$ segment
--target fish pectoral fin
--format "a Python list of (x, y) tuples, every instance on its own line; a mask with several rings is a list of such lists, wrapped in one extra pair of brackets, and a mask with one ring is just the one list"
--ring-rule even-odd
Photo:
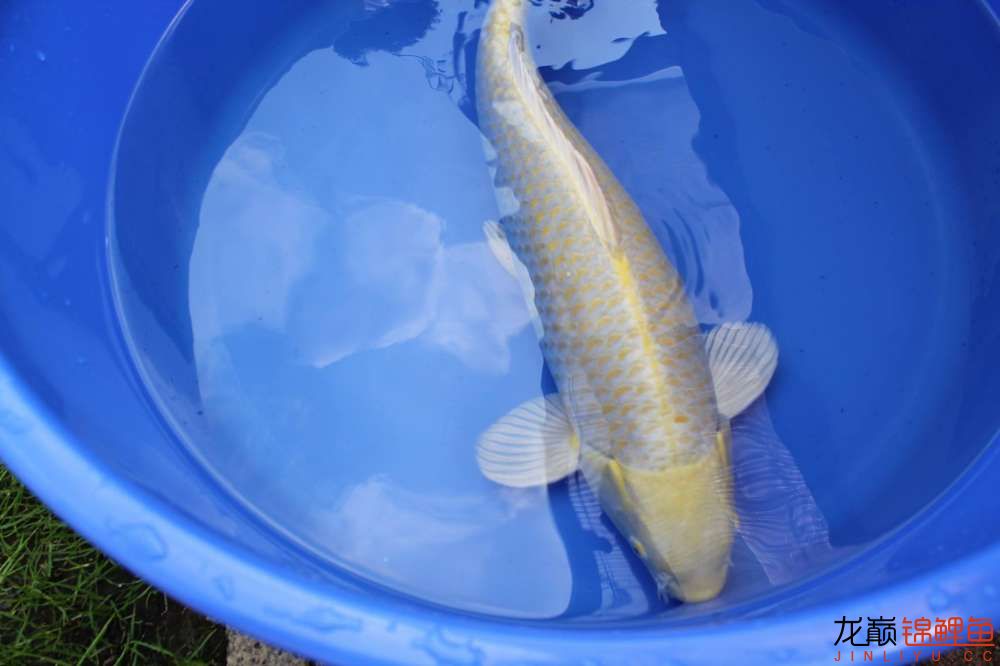
[(774, 373), (778, 358), (778, 349), (773, 336), (768, 328), (761, 323), (725, 323), (712, 329), (706, 336), (706, 351), (716, 394), (719, 413), (725, 418), (730, 419), (743, 411), (764, 392)]
[(558, 395), (545, 395), (525, 402), (514, 409), (486, 430), (478, 439), (476, 452), (478, 466), (485, 477), (499, 484), (512, 487), (528, 487), (548, 484), (564, 478), (577, 469), (579, 457), (579, 441), (562, 401)]
[(494, 220), (487, 220), (483, 225), (483, 230), (489, 247), (493, 255), (505, 270), (512, 276), (516, 278), (520, 277), (516, 258), (507, 240), (506, 235), (499, 223)]

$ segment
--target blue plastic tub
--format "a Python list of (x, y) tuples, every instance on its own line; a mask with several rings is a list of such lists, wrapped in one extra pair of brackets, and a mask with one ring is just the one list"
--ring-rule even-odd
[(783, 349), (780, 369), (760, 411), (791, 453), (830, 536), (828, 553), (782, 581), (739, 570), (719, 600), (699, 605), (663, 605), (635, 560), (572, 479), (540, 492), (508, 493), (478, 477), (471, 445), (478, 430), (548, 385), (536, 340), (482, 244), (480, 223), (496, 213), (470, 99), (480, 3), (446, 0), (283, 2), (97, 0), (85, 3), (14, 0), (0, 12), (0, 457), (57, 515), (130, 570), (209, 616), (306, 655), (333, 662), (690, 664), (737, 654), (744, 663), (829, 663), (839, 652), (837, 619), (891, 616), (899, 627), (898, 645), (869, 649), (914, 658), (903, 640), (903, 618), (1000, 617), (1000, 153), (1000, 4), (992, 0), (898, 2), (789, 0), (556, 1), (535, 10), (538, 63), (564, 109), (632, 193), (688, 280), (702, 322), (749, 318), (769, 324)]

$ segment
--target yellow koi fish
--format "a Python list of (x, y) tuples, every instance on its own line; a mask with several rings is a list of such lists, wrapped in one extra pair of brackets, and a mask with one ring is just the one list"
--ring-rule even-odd
[(695, 602), (711, 599), (725, 586), (735, 522), (731, 485), (729, 420), (753, 402), (768, 385), (777, 364), (777, 349), (771, 333), (761, 324), (731, 323), (702, 334), (679, 277), (633, 201), (593, 149), (567, 119), (540, 78), (526, 46), (524, 27), (528, 0), (493, 0), (481, 33), (477, 64), (477, 109), (489, 156), (496, 168), (494, 179), (503, 221), (485, 224), (486, 237), (498, 260), (519, 280), (535, 319), (542, 349), (559, 392), (526, 402), (492, 425), (477, 441), (477, 461), (484, 476), (506, 486), (521, 487), (552, 483), (580, 469), (608, 516), (649, 569), (662, 596)]

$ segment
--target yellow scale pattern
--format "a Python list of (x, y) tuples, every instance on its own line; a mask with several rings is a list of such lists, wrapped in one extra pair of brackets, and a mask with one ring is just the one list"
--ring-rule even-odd
[[(496, 7), (481, 36), (477, 88), (480, 128), (497, 153), (496, 187), (512, 189), (520, 210), (500, 222), (511, 248), (528, 270), (543, 331), (542, 347), (558, 387), (583, 436), (584, 446), (638, 468), (656, 469), (704, 454), (704, 442), (711, 442), (720, 425), (702, 337), (675, 268), (670, 264), (635, 204), (598, 155), (565, 116), (539, 77), (523, 46), (522, 0), (494, 0)], [(566, 145), (582, 154), (595, 175), (613, 222), (618, 243), (608, 248), (587, 217), (597, 208), (587, 205), (578, 175), (566, 167)], [(569, 143), (549, 140), (532, 109), (545, 109)], [(517, 84), (516, 70), (531, 72), (528, 88)]]

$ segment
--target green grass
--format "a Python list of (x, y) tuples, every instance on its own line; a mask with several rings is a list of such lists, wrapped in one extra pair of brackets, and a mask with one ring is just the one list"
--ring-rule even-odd
[(83, 541), (39, 503), (6, 469), (0, 467), (0, 664), (163, 664), (225, 664), (226, 630), (139, 581)]

